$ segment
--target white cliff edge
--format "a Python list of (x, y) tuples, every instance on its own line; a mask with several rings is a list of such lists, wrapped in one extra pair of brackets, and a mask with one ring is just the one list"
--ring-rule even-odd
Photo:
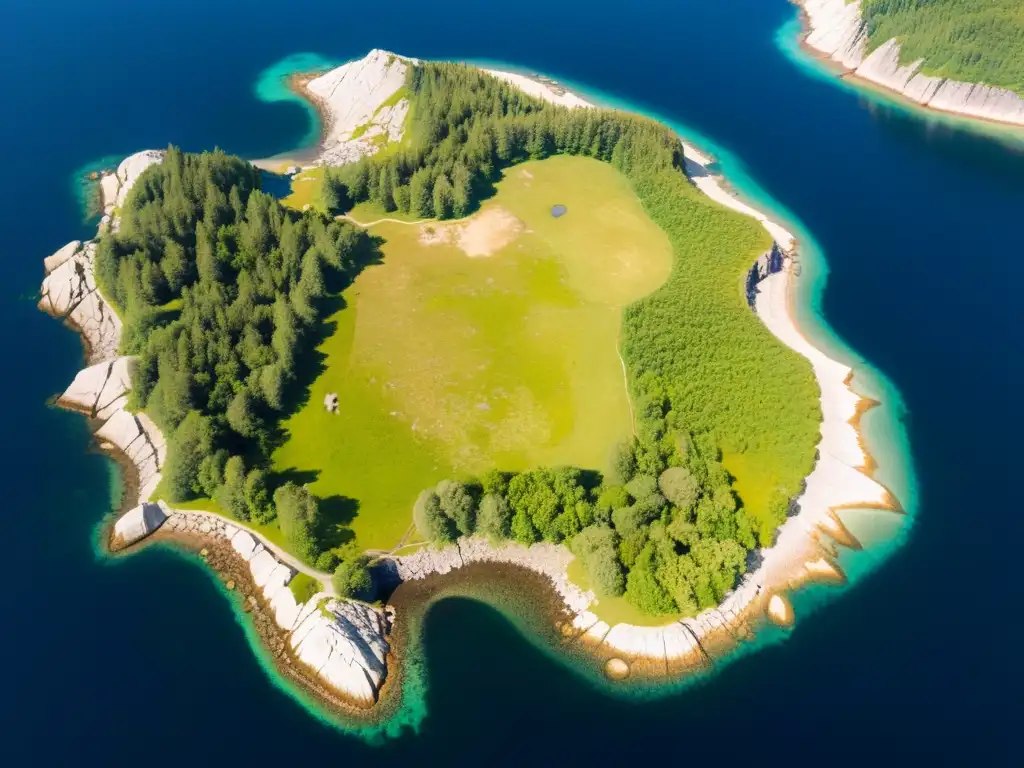
[(404, 85), (408, 64), (417, 61), (375, 48), (364, 58), (342, 65), (310, 81), (305, 87), (326, 115), (327, 123), (318, 163), (334, 166), (349, 163), (377, 152), (385, 143), (400, 141), (410, 102), (398, 93)]
[(849, 3), (844, 0), (794, 0), (802, 7), (807, 21), (808, 30), (805, 43), (840, 64), (858, 77), (896, 92), (923, 106), (941, 111), (1016, 125), (1024, 125), (1024, 97), (1008, 89), (925, 75), (920, 72), (924, 60), (900, 64), (900, 43), (894, 37), (869, 53), (866, 27), (859, 0)]
[[(101, 447), (115, 447), (137, 468), (139, 505), (122, 515), (113, 525), (112, 546), (117, 549), (135, 544), (161, 527), (226, 540), (248, 564), (254, 581), (267, 601), (277, 625), (286, 633), (295, 657), (346, 698), (361, 706), (372, 706), (386, 675), (388, 620), (383, 612), (369, 605), (334, 598), (329, 575), (309, 569), (283, 551), (241, 527), (210, 513), (177, 511), (149, 500), (160, 480), (167, 449), (163, 435), (146, 414), (126, 411), (131, 381), (132, 358), (117, 355), (122, 329), (120, 319), (98, 290), (93, 273), (97, 240), (86, 242), (72, 241), (44, 260), (45, 276), (41, 289), (40, 309), (69, 322), (80, 332), (87, 347), (89, 366), (81, 370), (58, 400), (61, 405), (83, 412), (100, 425), (94, 430)], [(121, 208), (131, 187), (145, 169), (163, 159), (163, 153), (150, 150), (127, 157), (114, 172), (106, 174), (99, 180), (105, 216), (100, 228), (118, 229), (117, 209)], [(288, 585), (298, 570), (304, 570), (329, 586), (305, 603), (298, 603)]]

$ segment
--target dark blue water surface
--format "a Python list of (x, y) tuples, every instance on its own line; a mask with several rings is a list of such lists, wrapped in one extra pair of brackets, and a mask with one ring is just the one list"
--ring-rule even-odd
[[(0, 191), (3, 444), (0, 759), (2, 765), (357, 764), (477, 765), (671, 763), (889, 763), (898, 758), (962, 765), (1021, 764), (1013, 732), (1022, 712), (1017, 545), (1024, 537), (1017, 481), (1021, 473), (1021, 389), (1024, 157), (1008, 146), (866, 102), (799, 69), (776, 49), (774, 34), (795, 12), (784, 0), (736, 0), (609, 3), (592, 0), (428, 3), (390, 0), (387, 6), (304, 0), (179, 0), (167, 3), (6, 0), (0, 24), (0, 137), (5, 175)], [(841, 599), (800, 623), (789, 642), (744, 658), (703, 686), (655, 702), (629, 702), (602, 696), (526, 642), (499, 614), (473, 602), (448, 600), (427, 619), (428, 713), (419, 732), (372, 747), (316, 721), (266, 678), (214, 582), (203, 570), (168, 552), (152, 551), (113, 564), (96, 554), (93, 529), (111, 506), (111, 472), (106, 460), (92, 452), (84, 420), (45, 404), (73, 378), (82, 360), (78, 338), (34, 308), (44, 257), (71, 238), (90, 235), (72, 193), (72, 173), (92, 160), (174, 142), (191, 151), (218, 146), (251, 158), (289, 150), (308, 133), (307, 114), (297, 105), (260, 103), (251, 92), (260, 71), (289, 54), (311, 50), (339, 60), (360, 56), (373, 46), (421, 57), (503, 61), (586, 85), (693, 127), (745, 160), (752, 178), (802, 220), (824, 250), (832, 270), (822, 309), (837, 333), (896, 383), (909, 409), (908, 430), (920, 484), (920, 512), (906, 547)]]

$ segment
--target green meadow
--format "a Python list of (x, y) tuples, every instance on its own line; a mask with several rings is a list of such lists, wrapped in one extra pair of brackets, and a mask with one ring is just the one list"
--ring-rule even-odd
[[(559, 156), (511, 167), (478, 212), (464, 221), (416, 223), (380, 223), (370, 231), (382, 239), (382, 262), (366, 268), (343, 295), (344, 304), (328, 321), (332, 332), (319, 348), (322, 369), (303, 408), (283, 423), (289, 439), (273, 454), (275, 469), (309, 482), (336, 531), (327, 541), (336, 547), (354, 536), (360, 549), (387, 550), (411, 541), (411, 508), (418, 492), (444, 478), (476, 475), (496, 466), (510, 471), (565, 464), (607, 470), (612, 445), (632, 434), (632, 417), (618, 345), (624, 307), (658, 288), (670, 274), (673, 253), (667, 236), (647, 217), (627, 180), (612, 165), (584, 157)], [(339, 394), (339, 412), (330, 414), (322, 404), (327, 393)], [(557, 219), (550, 214), (553, 204), (566, 205), (569, 213)]]

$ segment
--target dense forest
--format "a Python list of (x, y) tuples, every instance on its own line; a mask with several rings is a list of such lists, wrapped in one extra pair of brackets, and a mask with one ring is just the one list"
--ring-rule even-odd
[(1024, 5), (1018, 0), (863, 0), (862, 6), (868, 28), (869, 46), (872, 50), (895, 36), (902, 43), (901, 56), (904, 63), (924, 58), (923, 71), (927, 74), (1008, 88), (1024, 96)]
[[(694, 612), (717, 602), (744, 570), (749, 549), (769, 543), (812, 464), (819, 418), (816, 383), (807, 363), (772, 337), (744, 303), (742, 282), (749, 265), (771, 242), (756, 222), (719, 207), (692, 188), (682, 172), (682, 148), (671, 130), (648, 119), (609, 110), (572, 110), (542, 103), (468, 66), (426, 63), (410, 69), (407, 85), (413, 116), (403, 145), (326, 174), (325, 203), (335, 211), (366, 200), (418, 216), (459, 217), (474, 210), (507, 165), (560, 153), (586, 155), (612, 164), (630, 180), (648, 214), (669, 236), (675, 254), (674, 270), (663, 288), (626, 309), (622, 345), (637, 415), (637, 437), (617, 450), (613, 478), (573, 468), (543, 469), (514, 474), (493, 473), (468, 483), (448, 479), (421, 494), (413, 510), (420, 534), (440, 543), (473, 531), (527, 543), (542, 540), (567, 543), (581, 560), (599, 594), (623, 595), (646, 613)], [(722, 462), (722, 450), (755, 453), (773, 484), (761, 509), (744, 509)]]
[(171, 147), (163, 161), (142, 173), (123, 206), (119, 231), (102, 236), (96, 260), (96, 282), (124, 319), (123, 353), (136, 355), (130, 407), (145, 409), (167, 437), (168, 452), (159, 493), (171, 503), (208, 496), (236, 518), (262, 525), (276, 519), (292, 551), (313, 563), (321, 553), (318, 501), (302, 486), (272, 474), (268, 455), (279, 439), (278, 424), (302, 394), (301, 373), (318, 335), (330, 296), (341, 290), (376, 253), (365, 232), (313, 213), (296, 214), (259, 189), (260, 173), (244, 161), (220, 152), (188, 154)]

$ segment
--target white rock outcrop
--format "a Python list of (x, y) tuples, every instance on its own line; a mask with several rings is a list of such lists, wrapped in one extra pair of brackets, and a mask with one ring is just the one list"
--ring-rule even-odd
[[(352, 601), (338, 599), (328, 592), (319, 592), (303, 603), (298, 602), (289, 586), (300, 568), (320, 580), (328, 581), (328, 574), (318, 573), (295, 561), (294, 566), (282, 561), (287, 555), (268, 542), (263, 542), (256, 533), (208, 512), (175, 510), (161, 502), (144, 506), (154, 507), (167, 517), (164, 524), (169, 530), (226, 542), (248, 565), (253, 582), (267, 602), (274, 621), (287, 636), (288, 643), (297, 658), (326, 683), (348, 699), (362, 706), (370, 706), (375, 702), (387, 675), (387, 664), (389, 623), (386, 615), (376, 607)], [(128, 542), (132, 543), (156, 529), (131, 528), (137, 510), (131, 510), (116, 525), (116, 533), (122, 525), (139, 533)]]
[(392, 104), (388, 103), (404, 85), (408, 62), (416, 62), (386, 51), (375, 49), (363, 58), (338, 67), (310, 81), (306, 87), (327, 116), (326, 136), (324, 137), (319, 162), (329, 165), (339, 165), (355, 161), (364, 156), (373, 154), (385, 143), (401, 139), (409, 104), (407, 99), (399, 99)]
[[(159, 429), (145, 414), (132, 415), (125, 410), (131, 382), (130, 370), (131, 358), (117, 355), (123, 327), (119, 317), (99, 291), (95, 279), (96, 239), (88, 242), (72, 241), (44, 260), (46, 275), (41, 287), (40, 308), (57, 317), (67, 320), (78, 329), (87, 347), (89, 366), (79, 372), (58, 401), (103, 422), (96, 432), (98, 439), (118, 448), (137, 467), (139, 483), (139, 502), (148, 501), (160, 480), (166, 452), (166, 443)], [(144, 170), (163, 158), (164, 152), (149, 150), (127, 157), (114, 173), (104, 175), (100, 182), (103, 195), (105, 207), (119, 205)]]
[(127, 512), (114, 523), (114, 539), (119, 539), (124, 546), (130, 545), (144, 538), (160, 527), (166, 521), (166, 515), (164, 511), (158, 504), (145, 502)]
[(145, 150), (129, 156), (122, 161), (114, 173), (108, 173), (103, 175), (100, 180), (101, 202), (104, 213), (108, 215), (113, 215), (115, 209), (123, 206), (128, 193), (142, 172), (151, 166), (162, 161), (165, 155), (164, 150)]
[(291, 635), (290, 644), (299, 658), (330, 684), (365, 705), (373, 705), (386, 674), (386, 658), (389, 648), (385, 638), (387, 631), (386, 618), (382, 612), (370, 606), (354, 602), (329, 599), (322, 608), (307, 612)]
[(982, 84), (969, 83), (926, 75), (920, 72), (924, 60), (901, 63), (901, 47), (896, 37), (888, 40), (869, 53), (866, 24), (863, 19), (860, 2), (847, 2), (843, 0), (796, 0), (804, 10), (809, 28), (805, 41), (807, 45), (823, 53), (853, 72), (858, 77), (897, 92), (923, 106), (942, 111), (1017, 125), (1024, 125), (1024, 97), (1008, 89)]
[(39, 307), (50, 314), (69, 321), (79, 329), (89, 349), (89, 361), (94, 363), (109, 359), (115, 355), (120, 341), (122, 326), (120, 319), (99, 293), (94, 279), (94, 266), (96, 243), (92, 241), (83, 245), (77, 241), (72, 241), (43, 262), (48, 268), (52, 265), (42, 283)]

